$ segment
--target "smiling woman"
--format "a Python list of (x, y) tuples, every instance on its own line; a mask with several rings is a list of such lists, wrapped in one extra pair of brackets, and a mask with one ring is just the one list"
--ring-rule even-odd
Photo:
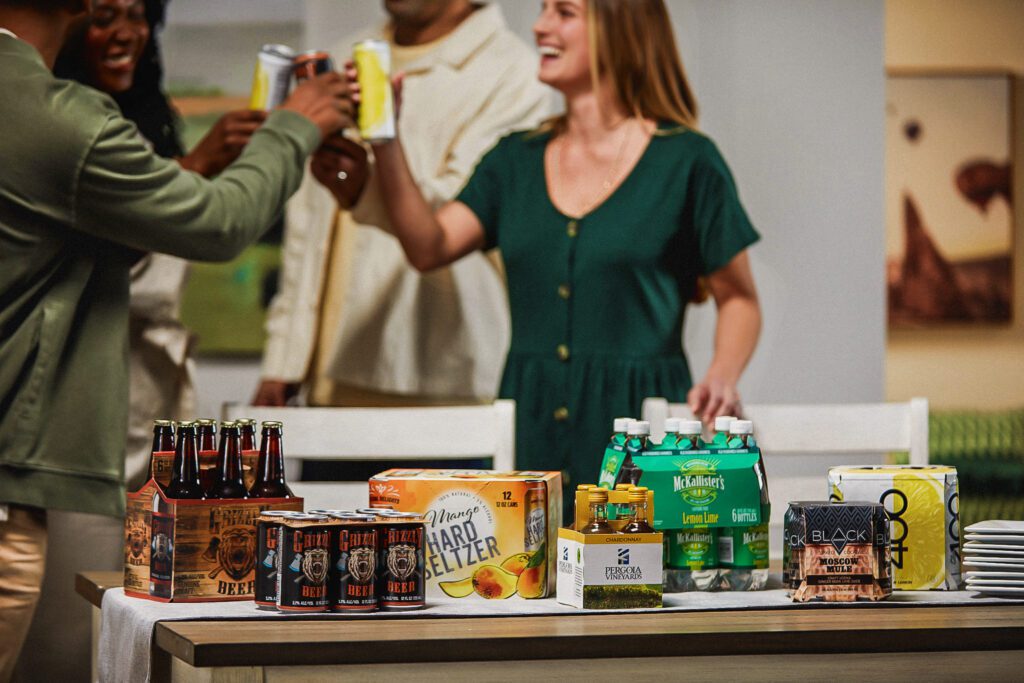
[[(692, 411), (706, 419), (739, 412), (737, 382), (758, 341), (761, 315), (746, 249), (759, 238), (741, 204), (730, 171), (714, 143), (696, 129), (696, 103), (686, 79), (664, 0), (544, 0), (533, 30), (541, 60), (538, 79), (564, 94), (566, 113), (535, 130), (508, 135), (482, 158), (460, 195), (434, 213), (412, 180), (400, 140), (374, 145), (379, 187), (386, 195), (391, 224), (411, 264), (424, 271), (442, 267), (478, 249), (500, 248), (506, 269), (513, 332), (499, 396), (516, 400), (517, 467), (532, 470), (562, 470), (569, 485), (596, 480), (600, 455), (616, 415), (636, 415), (647, 396), (688, 397)], [(680, 343), (686, 304), (698, 295), (698, 278), (706, 281), (718, 311), (714, 358), (704, 378), (694, 383)]]
[(93, 83), (99, 89), (109, 93), (118, 93), (126, 91), (132, 86), (136, 66), (150, 37), (150, 28), (146, 18), (145, 6), (142, 0), (94, 0), (90, 27), (86, 34), (85, 47), (86, 63)]

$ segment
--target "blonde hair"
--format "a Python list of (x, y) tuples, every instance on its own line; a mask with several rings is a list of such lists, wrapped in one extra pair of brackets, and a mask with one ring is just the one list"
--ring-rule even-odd
[[(697, 102), (689, 85), (674, 37), (668, 12), (663, 0), (586, 0), (591, 72), (595, 92), (602, 79), (607, 78), (614, 95), (631, 116), (676, 124), (684, 129), (695, 129), (697, 125)], [(563, 114), (544, 123), (539, 132), (564, 130), (567, 117)]]

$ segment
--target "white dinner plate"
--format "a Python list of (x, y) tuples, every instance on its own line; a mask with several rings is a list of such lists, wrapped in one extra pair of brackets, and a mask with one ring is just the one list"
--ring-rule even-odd
[(973, 541), (985, 543), (993, 543), (1008, 544), (1024, 546), (1024, 535), (1020, 536), (1014, 535), (981, 534), (972, 533), (966, 535), (965, 538), (968, 541)]
[(974, 557), (981, 559), (995, 557), (1012, 558), (1024, 560), (1024, 546), (1022, 549), (1017, 551), (1011, 551), (998, 549), (976, 548), (964, 549), (964, 557)]
[(1024, 579), (1021, 573), (1017, 572), (1007, 572), (996, 569), (984, 570), (980, 569), (966, 572), (965, 575), (968, 581), (979, 579), (999, 579), (1020, 580)]
[(989, 520), (973, 524), (965, 528), (965, 532), (975, 534), (1011, 534), (1024, 536), (1024, 520)]
[(994, 561), (980, 560), (972, 558), (964, 560), (963, 565), (971, 567), (976, 567), (986, 569), (994, 569), (1009, 570), (1018, 572), (1024, 575), (1024, 562), (1020, 563), (1016, 563), (1001, 561), (998, 562)]
[(1024, 546), (1011, 544), (987, 543), (983, 541), (967, 541), (963, 547), (965, 552), (970, 551), (975, 549), (980, 550), (1001, 550), (1024, 554)]
[(1000, 597), (1004, 597), (1024, 599), (1024, 587), (999, 587), (988, 586), (984, 587), (975, 587), (969, 589), (984, 595), (990, 595)]
[(1024, 576), (1018, 579), (996, 578), (971, 578), (967, 580), (967, 586), (980, 585), (991, 585), (1013, 587), (1024, 587)]

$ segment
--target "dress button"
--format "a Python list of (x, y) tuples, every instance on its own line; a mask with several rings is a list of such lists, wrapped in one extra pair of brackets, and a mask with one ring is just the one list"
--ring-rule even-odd
[(578, 233), (578, 222), (575, 220), (570, 220), (567, 225), (567, 233), (570, 238), (576, 237)]
[(569, 299), (571, 294), (571, 290), (568, 284), (562, 284), (558, 286), (558, 294), (560, 298), (565, 299)]
[(557, 348), (557, 355), (560, 360), (565, 361), (569, 359), (570, 355), (570, 351), (568, 346), (564, 344), (560, 344)]
[(554, 419), (559, 422), (567, 420), (569, 416), (569, 411), (567, 407), (563, 406), (556, 409), (553, 414)]

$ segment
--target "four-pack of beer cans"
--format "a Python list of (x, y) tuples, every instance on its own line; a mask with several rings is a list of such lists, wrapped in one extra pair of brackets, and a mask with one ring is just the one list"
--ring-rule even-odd
[(257, 556), (255, 603), (261, 607), (287, 612), (333, 612), (347, 613), (414, 610), (425, 607), (424, 578), (424, 518), (419, 514), (380, 508), (365, 508), (357, 510), (314, 510), (303, 513), (268, 511), (257, 520)]

